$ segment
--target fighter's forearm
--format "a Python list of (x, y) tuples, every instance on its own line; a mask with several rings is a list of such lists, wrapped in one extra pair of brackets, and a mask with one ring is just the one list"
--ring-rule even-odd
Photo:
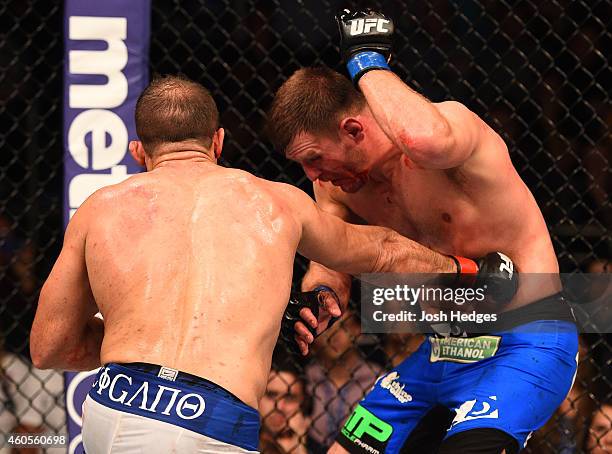
[(378, 70), (369, 72), (363, 75), (359, 81), (359, 85), (377, 122), (391, 141), (411, 159), (418, 163), (424, 160), (432, 159), (432, 154), (445, 152), (448, 147), (451, 136), (451, 128), (447, 121), (430, 101), (412, 89), (393, 73), (389, 71)]
[(387, 233), (380, 247), (380, 253), (378, 262), (376, 268), (376, 272), (409, 273), (457, 273), (457, 266), (455, 260), (448, 256), (441, 254), (405, 237), (390, 229), (387, 229)]
[(89, 319), (81, 338), (81, 345), (79, 349), (74, 351), (72, 355), (68, 357), (68, 361), (64, 369), (75, 370), (91, 370), (101, 365), (100, 354), (104, 333), (104, 323), (102, 319), (95, 316)]
[(101, 365), (100, 358), (100, 352), (104, 335), (104, 322), (99, 318), (92, 316), (88, 321), (81, 333), (72, 333), (68, 336), (69, 340), (65, 342), (61, 345), (57, 345), (53, 350), (49, 350), (46, 357), (38, 361), (40, 365), (34, 364), (44, 369), (55, 369), (79, 371), (80, 370), (92, 370)]
[(329, 287), (334, 290), (340, 301), (342, 312), (346, 307), (350, 296), (351, 280), (351, 276), (347, 274), (332, 270), (316, 262), (310, 262), (309, 268), (302, 281), (301, 286), (301, 291), (308, 291), (312, 290), (318, 286), (323, 285)]

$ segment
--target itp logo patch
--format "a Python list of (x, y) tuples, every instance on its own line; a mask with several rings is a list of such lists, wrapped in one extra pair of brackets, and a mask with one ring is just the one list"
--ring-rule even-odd
[(353, 443), (359, 446), (366, 451), (374, 454), (384, 452), (387, 444), (393, 432), (393, 426), (379, 418), (365, 408), (358, 404), (354, 411), (341, 430), (342, 434)]

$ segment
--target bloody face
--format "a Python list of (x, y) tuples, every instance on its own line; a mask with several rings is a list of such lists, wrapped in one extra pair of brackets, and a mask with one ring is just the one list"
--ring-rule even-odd
[(300, 133), (292, 141), (287, 148), (286, 157), (300, 164), (311, 181), (319, 180), (323, 182), (330, 182), (334, 185), (340, 187), (345, 192), (352, 193), (356, 192), (366, 184), (368, 177), (368, 162), (365, 153), (357, 146), (326, 135), (316, 135), (308, 133)]

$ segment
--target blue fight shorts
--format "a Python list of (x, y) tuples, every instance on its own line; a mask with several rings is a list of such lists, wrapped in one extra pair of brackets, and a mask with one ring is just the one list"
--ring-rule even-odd
[[(182, 452), (192, 446), (209, 447), (202, 452), (257, 452), (260, 424), (258, 412), (221, 387), (205, 379), (169, 368), (142, 363), (119, 364), (111, 363), (101, 368), (88, 395), (95, 402), (84, 409), (84, 440), (91, 439), (92, 452), (109, 452), (106, 448), (112, 446), (113, 452), (129, 452), (129, 446), (115, 450), (115, 443), (125, 442), (126, 438), (132, 435), (136, 436), (133, 441), (142, 452), (161, 452), (167, 449), (177, 452)], [(107, 438), (112, 437), (117, 440), (96, 440), (96, 436), (108, 425)], [(135, 417), (130, 415), (137, 415), (132, 429), (121, 421)], [(133, 432), (140, 426), (140, 435)], [(152, 440), (146, 440), (145, 431)], [(91, 427), (92, 434), (85, 433)], [(147, 431), (147, 425), (151, 425), (151, 430)]]
[[(475, 337), (441, 337), (428, 336), (419, 349), (396, 368), (380, 378), (347, 420), (338, 437), (337, 442), (351, 453), (430, 453), (421, 442), (414, 444), (414, 438), (424, 437), (418, 432), (431, 429), (432, 424), (441, 423), (438, 444), (456, 434), (473, 429), (495, 429), (512, 437), (516, 442), (514, 453), (524, 447), (530, 435), (547, 421), (569, 392), (576, 374), (578, 345), (577, 328), (573, 322), (562, 320), (540, 320), (520, 325), (509, 330)], [(435, 420), (430, 417), (441, 407), (451, 416)]]

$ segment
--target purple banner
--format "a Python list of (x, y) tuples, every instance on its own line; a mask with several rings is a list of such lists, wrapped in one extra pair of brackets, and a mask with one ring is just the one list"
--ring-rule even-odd
[[(119, 182), (142, 169), (131, 159), (128, 150), (129, 140), (135, 140), (134, 109), (138, 96), (148, 83), (148, 56), (151, 7), (150, 0), (106, 0), (101, 2), (92, 0), (66, 0), (64, 29), (65, 43), (64, 83), (64, 221), (65, 225), (82, 202), (99, 188)], [(67, 420), (70, 443), (69, 453), (83, 453), (81, 438), (81, 405), (94, 379), (95, 373), (66, 373)]]

